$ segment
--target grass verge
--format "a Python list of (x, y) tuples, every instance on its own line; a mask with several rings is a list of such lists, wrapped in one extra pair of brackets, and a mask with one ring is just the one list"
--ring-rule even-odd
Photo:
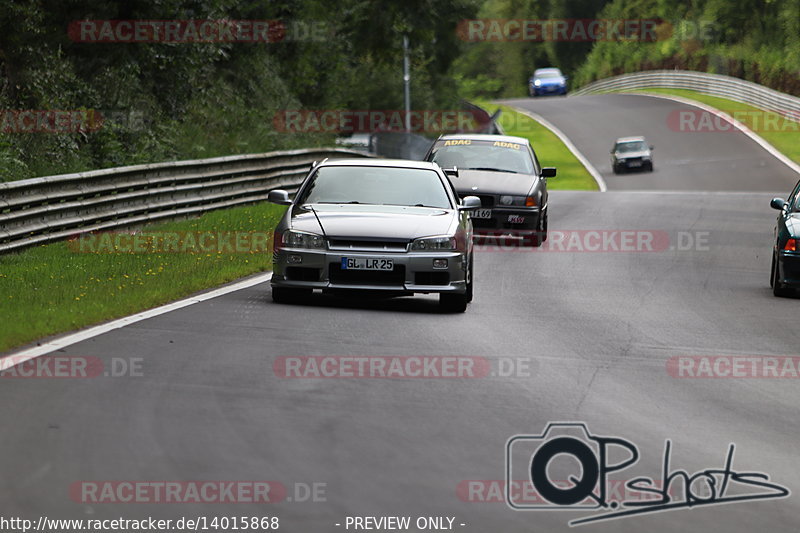
[[(154, 307), (205, 289), (255, 273), (271, 269), (272, 251), (272, 232), (285, 207), (263, 203), (210, 212), (198, 218), (149, 226), (137, 231), (142, 240), (137, 249), (130, 231), (102, 234), (70, 242), (56, 242), (0, 257), (0, 352), (45, 336), (73, 330)], [(146, 235), (163, 237), (159, 244), (144, 245)], [(212, 236), (195, 242), (191, 236)], [(169, 238), (179, 236), (178, 245)], [(233, 240), (228, 247), (226, 240), (229, 236)]]
[(514, 111), (511, 107), (482, 101), (476, 103), (491, 113), (500, 108), (502, 112), (499, 121), (506, 134), (526, 138), (530, 141), (536, 152), (538, 158), (543, 166), (555, 166), (558, 170), (557, 177), (548, 179), (548, 189), (553, 190), (598, 190), (598, 185), (586, 169), (555, 134), (538, 122), (525, 115)]
[(702, 103), (729, 114), (760, 136), (793, 161), (800, 163), (800, 124), (785, 119), (776, 113), (764, 110), (738, 101), (707, 95), (694, 91), (681, 89), (647, 88), (636, 92), (653, 93), (678, 96)]

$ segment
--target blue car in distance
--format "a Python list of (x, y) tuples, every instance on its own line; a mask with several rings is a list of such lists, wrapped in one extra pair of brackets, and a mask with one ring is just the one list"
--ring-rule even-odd
[(558, 68), (542, 68), (535, 70), (533, 75), (529, 81), (529, 95), (533, 97), (545, 95), (567, 95), (567, 79)]

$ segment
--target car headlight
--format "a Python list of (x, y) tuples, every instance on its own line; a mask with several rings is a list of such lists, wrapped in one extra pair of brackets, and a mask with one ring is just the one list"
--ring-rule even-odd
[(541, 80), (538, 80), (538, 79), (534, 81), (534, 86), (539, 87), (541, 86)]
[(453, 236), (435, 236), (415, 239), (411, 245), (411, 250), (418, 251), (432, 251), (455, 250), (457, 247), (457, 239)]
[(500, 205), (505, 206), (520, 206), (533, 207), (537, 206), (537, 201), (535, 196), (514, 196), (504, 195), (500, 197)]
[(283, 247), (292, 248), (320, 249), (325, 247), (325, 241), (323, 236), (315, 234), (291, 230), (288, 230), (283, 233), (282, 240)]

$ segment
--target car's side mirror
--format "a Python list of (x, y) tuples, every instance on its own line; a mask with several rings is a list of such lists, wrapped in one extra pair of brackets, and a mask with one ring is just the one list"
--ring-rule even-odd
[(614, 155), (613, 154), (615, 153), (615, 149), (611, 149), (610, 152), (610, 154)]
[(458, 177), (459, 175), (459, 171), (458, 169), (455, 165), (453, 168), (449, 168), (443, 169), (443, 172), (448, 176)]
[(553, 167), (543, 167), (541, 170), (540, 176), (545, 178), (549, 178), (556, 177), (557, 173), (557, 168)]
[(650, 145), (649, 148), (650, 150), (654, 150), (655, 146), (654, 148), (654, 145)]
[(268, 200), (269, 202), (281, 205), (290, 205), (291, 201), (287, 191), (277, 189), (269, 191), (268, 196)]
[(475, 210), (481, 208), (482, 203), (480, 199), (476, 196), (465, 196), (461, 201), (461, 203), (458, 207), (459, 210), (464, 211), (468, 211)]
[(781, 210), (785, 207), (786, 203), (784, 199), (778, 198), (776, 197), (771, 200), (770, 205), (773, 209), (780, 210)]

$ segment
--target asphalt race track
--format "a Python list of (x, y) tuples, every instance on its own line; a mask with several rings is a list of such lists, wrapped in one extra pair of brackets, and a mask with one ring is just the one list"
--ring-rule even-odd
[[(688, 112), (690, 118), (698, 118), (699, 108), (664, 99), (640, 95), (609, 94), (572, 97), (542, 97), (534, 99), (507, 100), (502, 102), (536, 112), (554, 124), (565, 133), (601, 174), (611, 190), (785, 191), (787, 195), (797, 178), (794, 172), (738, 130), (720, 131), (689, 131), (701, 123), (699, 119), (689, 120), (681, 127), (680, 112)], [(654, 172), (634, 172), (615, 175), (611, 169), (610, 152), (617, 137), (644, 135), (654, 147)]]
[[(661, 479), (665, 439), (672, 442), (671, 467), (692, 473), (724, 468), (729, 443), (736, 443), (733, 471), (768, 473), (771, 482), (799, 491), (797, 404), (800, 400), (797, 379), (698, 379), (674, 377), (667, 371), (670, 358), (685, 356), (797, 356), (797, 299), (774, 299), (768, 285), (774, 211), (769, 208), (770, 197), (787, 194), (797, 177), (746, 137), (731, 133), (704, 143), (664, 127), (657, 119), (678, 104), (642, 97), (600, 96), (523, 102), (561, 127), (607, 178), (610, 189), (694, 190), (687, 192), (551, 192), (550, 239), (542, 251), (510, 249), (481, 250), (476, 257), (476, 296), (465, 314), (440, 314), (432, 297), (353, 301), (318, 295), (301, 305), (273, 305), (267, 283), (152, 318), (68, 347), (56, 355), (98, 357), (110, 368), (114, 358), (137, 362), (140, 375), (86, 379), (3, 379), (0, 388), (3, 431), (0, 441), (0, 499), (5, 516), (76, 518), (239, 516), (279, 516), (283, 532), (345, 531), (346, 516), (450, 516), (459, 531), (547, 532), (568, 530), (567, 521), (592, 515), (585, 512), (513, 511), (501, 501), (479, 501), (493, 494), (479, 487), (502, 487), (506, 441), (516, 434), (538, 434), (552, 421), (584, 421), (593, 435), (622, 437), (636, 444), (641, 455), (638, 465), (609, 477), (615, 480), (644, 476)], [(473, 378), (421, 379), (291, 379), (277, 376), (272, 364), (284, 356), (473, 356), (489, 359), (494, 375)], [(623, 532), (796, 532), (800, 506), (795, 497), (678, 510), (584, 525), (584, 531)], [(270, 504), (96, 503), (83, 501), (69, 490), (76, 482), (126, 481), (270, 480), (283, 483), (292, 499)], [(614, 136), (643, 133), (657, 147), (655, 173), (612, 176), (606, 158)], [(624, 229), (655, 237), (652, 251), (587, 251), (591, 229), (613, 240)], [(317, 502), (295, 500), (312, 483), (325, 483)], [(579, 243), (555, 250), (559, 236), (578, 236)]]

